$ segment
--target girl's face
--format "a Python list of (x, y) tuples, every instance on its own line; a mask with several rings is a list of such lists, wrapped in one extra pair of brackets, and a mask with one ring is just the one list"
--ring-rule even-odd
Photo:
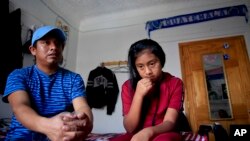
[(161, 78), (162, 72), (162, 67), (159, 58), (152, 53), (149, 49), (146, 49), (142, 51), (137, 55), (137, 57), (135, 61), (135, 65), (138, 72), (142, 79), (143, 78), (147, 78), (151, 79), (151, 81), (155, 82)]

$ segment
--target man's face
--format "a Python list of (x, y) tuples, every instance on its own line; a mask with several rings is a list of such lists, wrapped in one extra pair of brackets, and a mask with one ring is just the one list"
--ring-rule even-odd
[(64, 45), (57, 39), (53, 37), (47, 36), (48, 37), (44, 37), (37, 41), (36, 46), (37, 47), (32, 47), (30, 48), (32, 55), (34, 55), (36, 58), (36, 64), (42, 64), (46, 65), (58, 64), (62, 59), (62, 53)]

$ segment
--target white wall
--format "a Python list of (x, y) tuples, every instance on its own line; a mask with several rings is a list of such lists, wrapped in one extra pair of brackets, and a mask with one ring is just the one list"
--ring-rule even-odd
[[(79, 28), (79, 37), (78, 34), (78, 30), (72, 27), (70, 31), (69, 40), (66, 51), (66, 67), (81, 74), (86, 82), (90, 71), (98, 66), (102, 61), (112, 61), (127, 60), (127, 55), (128, 49), (133, 42), (147, 37), (147, 33), (145, 29), (145, 21), (152, 20), (196, 12), (221, 7), (225, 7), (231, 5), (236, 5), (245, 3), (248, 7), (249, 10), (250, 4), (249, 0), (240, 0), (236, 1), (230, 0), (209, 0), (198, 0), (193, 3), (189, 1), (184, 1), (177, 3), (174, 5), (170, 4), (166, 6), (152, 7), (147, 9), (135, 10), (124, 13), (117, 13), (101, 17), (86, 20), (82, 22)], [(245, 22), (244, 18), (240, 17), (234, 17), (232, 18), (222, 19), (220, 20), (165, 29), (154, 31), (151, 34), (151, 38), (158, 41), (166, 53), (166, 63), (164, 70), (169, 72), (181, 78), (181, 72), (178, 43), (187, 41), (213, 38), (236, 35), (243, 34), (247, 44), (248, 54), (250, 54), (250, 32), (249, 23)], [(23, 24), (28, 27), (34, 24), (38, 25), (43, 24), (55, 24), (55, 19), (58, 17), (39, 1), (29, 0), (10, 0), (16, 8), (22, 8)], [(118, 101), (114, 112), (110, 117), (106, 113), (106, 108), (102, 109), (93, 109), (94, 117), (94, 127), (93, 132), (99, 133), (116, 132), (124, 132), (122, 117), (122, 111), (121, 98), (119, 93)], [(8, 104), (5, 104), (0, 101), (0, 117), (9, 117), (11, 112)], [(123, 82), (128, 79), (128, 73), (116, 73), (117, 80), (120, 88)], [(25, 56), (26, 61), (30, 63), (29, 57)]]
[[(147, 38), (147, 33), (145, 30), (145, 22), (149, 20), (153, 20), (161, 18), (165, 18), (185, 14), (222, 7), (231, 6), (245, 3), (249, 10), (250, 2), (248, 1), (231, 1), (227, 0), (215, 1), (197, 1), (194, 3), (190, 3), (181, 2), (175, 5), (162, 6), (158, 7), (135, 11), (131, 11), (124, 13), (119, 13), (88, 20), (89, 21), (82, 21), (80, 28), (81, 31), (79, 35), (79, 45), (77, 53), (77, 66), (76, 71), (81, 73), (85, 80), (86, 81), (90, 71), (95, 68), (103, 61), (113, 61), (126, 60), (128, 50), (131, 44), (140, 39)], [(230, 18), (196, 24), (182, 26), (154, 31), (151, 34), (151, 38), (159, 42), (162, 46), (166, 54), (166, 63), (164, 70), (169, 72), (181, 78), (181, 70), (178, 43), (188, 41), (237, 35), (241, 34), (245, 36), (248, 50), (248, 54), (250, 54), (250, 29), (249, 23), (246, 23), (244, 17), (234, 17)], [(116, 106), (115, 113), (111, 116), (106, 115), (106, 109), (93, 109), (94, 117), (94, 127), (93, 132), (99, 133), (116, 132), (124, 132), (122, 117), (122, 113), (121, 98), (119, 93), (118, 102)], [(118, 78), (119, 88), (121, 88), (121, 84), (129, 77), (125, 74), (115, 73)], [(161, 11), (158, 9), (165, 9)], [(174, 10), (175, 7), (178, 10)]]

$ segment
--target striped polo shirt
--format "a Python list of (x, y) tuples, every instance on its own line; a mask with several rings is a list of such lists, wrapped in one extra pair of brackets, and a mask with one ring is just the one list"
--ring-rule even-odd
[[(4, 94), (3, 99), (4, 102), (8, 102), (7, 97), (14, 92), (19, 90), (23, 90), (28, 92), (33, 109), (40, 115), (46, 117), (51, 117), (56, 115), (62, 112), (67, 111), (72, 108), (72, 100), (77, 97), (82, 96), (86, 96), (84, 83), (82, 77), (78, 74), (60, 67), (54, 74), (50, 75), (45, 74), (45, 73), (38, 69), (36, 65), (31, 66), (20, 69), (15, 69), (8, 77)], [(24, 127), (21, 123), (17, 121), (15, 115), (13, 115), (9, 131), (7, 135), (7, 139), (13, 140), (22, 138), (26, 140), (32, 139), (33, 132)]]

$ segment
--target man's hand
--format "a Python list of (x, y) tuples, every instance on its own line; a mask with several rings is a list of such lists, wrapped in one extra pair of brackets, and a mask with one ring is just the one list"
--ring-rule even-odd
[(83, 113), (77, 113), (63, 112), (53, 117), (49, 118), (49, 127), (45, 132), (46, 136), (52, 141), (77, 141), (82, 140), (87, 137), (88, 133), (90, 132), (89, 130), (91, 129), (92, 125), (87, 115)]
[(63, 137), (64, 138), (66, 133), (65, 132), (63, 129), (63, 128), (66, 123), (67, 122), (62, 119), (66, 117), (73, 119), (74, 117), (71, 113), (67, 112), (62, 112), (64, 113), (61, 113), (55, 116), (48, 119), (48, 122), (49, 126), (46, 130), (44, 134), (46, 134), (47, 137), (52, 141), (63, 141)]
[(63, 140), (67, 141), (80, 140), (84, 139), (88, 135), (90, 128), (91, 125), (92, 127), (92, 124), (89, 119), (87, 115), (85, 113), (81, 112), (82, 113), (76, 112), (78, 113), (74, 112), (69, 116), (70, 115), (65, 115), (63, 118), (64, 124), (62, 128), (64, 132), (64, 136)]

